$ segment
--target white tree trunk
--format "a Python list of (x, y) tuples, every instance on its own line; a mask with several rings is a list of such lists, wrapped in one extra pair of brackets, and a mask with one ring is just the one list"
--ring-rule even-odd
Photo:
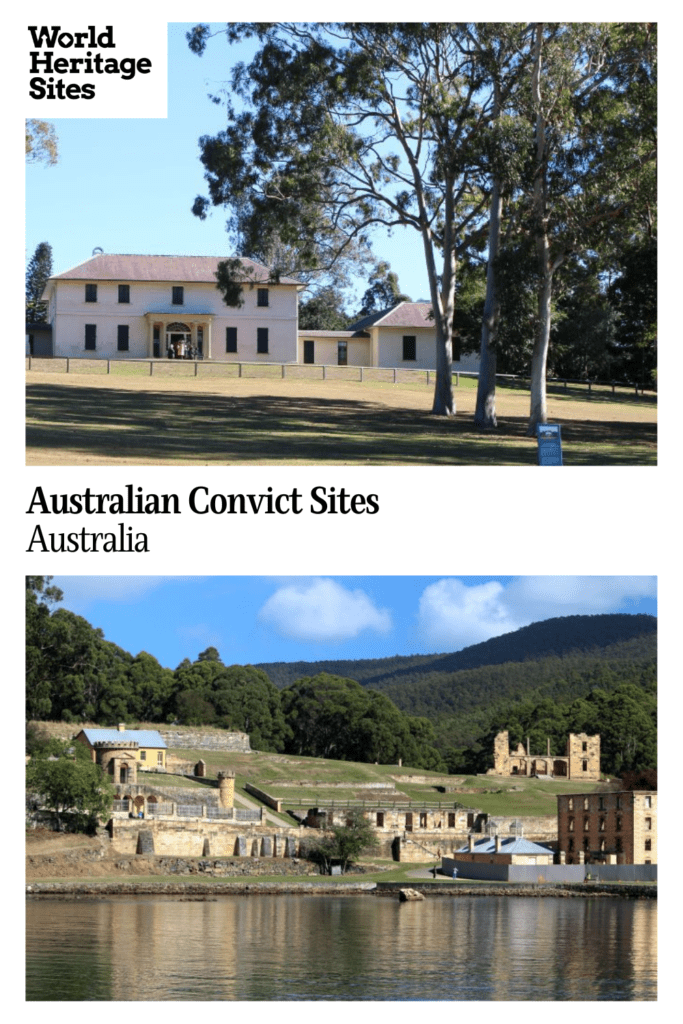
[(535, 435), (537, 425), (547, 423), (546, 374), (551, 322), (552, 274), (547, 268), (539, 295), (538, 312), (538, 319), (531, 368), (530, 420), (527, 433), (531, 436)]
[(500, 305), (497, 284), (497, 274), (495, 263), (499, 250), (502, 203), (500, 184), (495, 179), (491, 200), (488, 245), (488, 258), (485, 305), (483, 315), (480, 354), (480, 365), (476, 406), (474, 420), (475, 424), (485, 427), (495, 427), (497, 423), (495, 403), (496, 399), (496, 375), (497, 363), (496, 340)]

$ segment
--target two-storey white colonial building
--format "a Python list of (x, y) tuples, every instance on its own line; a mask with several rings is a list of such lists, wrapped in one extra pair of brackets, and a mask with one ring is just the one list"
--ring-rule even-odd
[[(99, 254), (65, 272), (49, 278), (41, 299), (49, 304), (46, 340), (40, 348), (28, 338), (27, 354), (103, 359), (150, 358), (185, 358), (239, 362), (290, 363), (433, 369), (436, 363), (436, 331), (429, 303), (404, 302), (358, 321), (345, 331), (298, 331), (298, 294), (305, 286), (292, 278), (282, 277), (275, 281), (267, 267), (243, 257), (244, 276), (241, 307), (227, 306), (217, 286), (216, 272), (223, 257)], [(453, 371), (478, 371), (479, 355), (460, 355), (454, 338)]]
[(52, 355), (63, 357), (122, 358), (198, 358), (229, 361), (297, 362), (298, 281), (285, 277), (274, 283), (267, 268), (247, 259), (241, 260), (245, 271), (241, 308), (227, 306), (216, 284), (216, 271), (221, 257), (100, 254), (48, 280), (42, 298), (48, 302), (48, 321), (52, 329)]

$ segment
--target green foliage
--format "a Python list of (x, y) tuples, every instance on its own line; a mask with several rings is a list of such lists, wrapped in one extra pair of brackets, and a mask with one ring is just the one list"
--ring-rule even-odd
[(314, 676), (301, 678), (281, 691), (282, 707), (290, 733), (285, 750), (301, 755), (363, 762), (396, 763), (400, 760), (415, 767), (442, 767), (442, 761), (434, 746), (433, 728), (428, 722), (405, 715), (385, 695), (363, 687), (354, 680), (324, 673)]
[(657, 246), (655, 237), (649, 235), (624, 247), (619, 259), (620, 274), (611, 284), (608, 294), (619, 318), (612, 352), (616, 376), (623, 379), (645, 384), (654, 382), (657, 362)]
[(110, 781), (90, 758), (87, 750), (79, 744), (74, 744), (73, 753), (69, 749), (69, 744), (61, 744), (59, 756), (49, 755), (47, 746), (32, 756), (26, 771), (26, 792), (54, 812), (60, 825), (63, 817), (68, 814), (70, 825), (77, 831), (93, 832), (101, 820), (107, 817), (111, 809), (114, 791)]
[(52, 273), (53, 263), (51, 246), (46, 242), (42, 242), (37, 246), (26, 272), (26, 288), (25, 317), (27, 322), (32, 323), (47, 322), (47, 303), (41, 301), (41, 297), (47, 281)]
[(303, 330), (345, 330), (351, 319), (344, 308), (344, 296), (340, 290), (332, 286), (326, 286), (318, 289), (305, 301), (299, 304), (299, 328)]
[[(256, 36), (260, 47), (249, 65), (236, 64), (226, 91), (226, 128), (215, 136), (199, 139), (209, 195), (195, 200), (195, 212), (204, 217), (209, 204), (232, 211), (232, 233), (250, 250), (259, 240), (277, 238), (283, 245), (297, 248), (300, 268), (314, 272), (331, 269), (353, 248), (367, 249), (369, 234), (377, 227), (407, 226), (419, 232), (426, 262), (437, 337), (437, 371), (433, 412), (448, 415), (453, 413), (451, 370), (452, 312), (457, 260), (468, 232), (478, 231), (487, 199), (480, 173), (483, 163), (481, 138), (491, 118), (490, 104), (479, 98), (484, 84), (480, 65), (467, 50), (468, 25), (423, 23), (266, 24), (229, 24), (225, 30), (229, 43)], [(187, 35), (191, 50), (202, 54), (210, 32), (198, 25)], [(372, 305), (386, 298), (385, 284), (395, 296), (399, 285), (387, 276), (367, 298)]]
[(326, 873), (330, 873), (333, 863), (338, 861), (344, 874), (352, 862), (357, 861), (362, 852), (370, 853), (379, 846), (379, 841), (373, 827), (360, 810), (349, 811), (346, 825), (333, 825), (326, 829), (326, 834), (319, 839), (308, 844), (308, 857), (324, 866)]
[(375, 267), (369, 278), (369, 286), (363, 296), (361, 308), (355, 320), (390, 308), (403, 301), (411, 302), (410, 296), (401, 292), (397, 274), (391, 271), (389, 263), (379, 262)]

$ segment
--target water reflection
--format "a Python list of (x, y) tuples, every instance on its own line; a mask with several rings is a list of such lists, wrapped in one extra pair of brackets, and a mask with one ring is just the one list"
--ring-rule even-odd
[(615, 899), (507, 898), (433, 898), (420, 903), (399, 904), (393, 897), (252, 896), (219, 897), (211, 902), (145, 897), (65, 900), (30, 899), (27, 909), (27, 998), (31, 1000), (555, 1000), (647, 1000), (656, 999), (656, 902)]

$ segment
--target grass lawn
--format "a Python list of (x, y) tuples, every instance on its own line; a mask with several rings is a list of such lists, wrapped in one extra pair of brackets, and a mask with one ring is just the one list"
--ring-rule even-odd
[[(255, 803), (261, 803), (256, 797), (245, 793), (244, 786), (248, 781), (270, 795), (282, 798), (284, 810), (315, 806), (320, 803), (364, 800), (367, 806), (388, 805), (412, 801), (414, 805), (452, 807), (456, 802), (466, 807), (501, 816), (554, 815), (557, 810), (556, 794), (592, 792), (598, 787), (595, 783), (587, 783), (515, 777), (449, 775), (394, 765), (377, 765), (254, 751), (248, 753), (174, 748), (173, 753), (184, 760), (195, 762), (201, 758), (206, 762), (207, 778), (204, 782), (167, 774), (145, 773), (139, 780), (165, 787), (178, 786), (210, 791), (219, 770), (230, 768), (236, 772), (236, 795), (243, 795)], [(65, 739), (75, 734), (74, 726), (67, 723), (39, 723), (51, 735)], [(398, 794), (367, 789), (372, 782), (393, 784)], [(154, 729), (159, 727), (153, 723), (128, 723), (129, 728)], [(291, 824), (291, 819), (285, 813), (280, 816), (284, 823)], [(445, 786), (454, 790), (445, 793), (436, 788)], [(283, 786), (282, 782), (298, 783), (294, 786)], [(221, 733), (207, 727), (204, 731)]]
[[(537, 465), (537, 441), (526, 436), (529, 407), (529, 391), (521, 387), (499, 387), (497, 404), (499, 425), (496, 431), (480, 431), (472, 422), (476, 393), (474, 381), (462, 377), (456, 392), (457, 416), (449, 419), (430, 415), (433, 387), (423, 384), (302, 379), (163, 376), (144, 377), (118, 372), (107, 375), (91, 372), (65, 374), (40, 370), (27, 372), (27, 426), (26, 459), (28, 465), (444, 465)], [(585, 388), (549, 390), (549, 420), (561, 423), (564, 465), (656, 465), (656, 397), (594, 389), (590, 398)]]

